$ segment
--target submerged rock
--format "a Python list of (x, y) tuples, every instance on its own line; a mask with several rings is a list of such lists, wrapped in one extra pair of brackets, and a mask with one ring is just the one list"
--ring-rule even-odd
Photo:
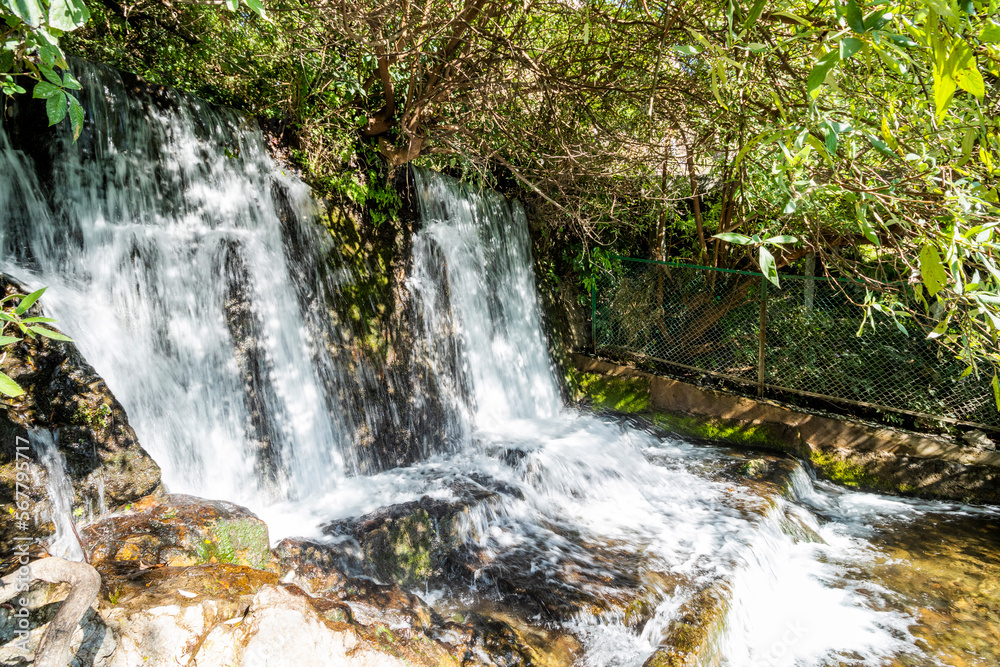
[(81, 536), (89, 549), (91, 562), (96, 565), (112, 561), (128, 561), (141, 563), (146, 566), (158, 565), (183, 566), (208, 563), (226, 563), (264, 569), (271, 561), (267, 525), (245, 508), (225, 501), (207, 500), (185, 495), (175, 494), (148, 497), (120, 512), (110, 515), (82, 529)]
[[(353, 542), (344, 545), (341, 552), (347, 560), (346, 564), (382, 581), (393, 582), (406, 586), (455, 574), (455, 570), (466, 570), (466, 561), (477, 558), (473, 539), (476, 533), (477, 513), (487, 513), (498, 508), (501, 500), (499, 492), (473, 481), (466, 483), (452, 485), (454, 500), (444, 500), (425, 496), (419, 500), (382, 508), (369, 514), (328, 524), (323, 530), (327, 535)], [(510, 489), (498, 487), (502, 492), (513, 493)]]

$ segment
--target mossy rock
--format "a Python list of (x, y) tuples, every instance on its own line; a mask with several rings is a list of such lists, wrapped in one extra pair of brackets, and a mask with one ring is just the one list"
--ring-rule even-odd
[(659, 649), (643, 663), (643, 667), (690, 667), (696, 665), (718, 664), (716, 641), (724, 632), (730, 589), (723, 583), (718, 583), (702, 590), (695, 595), (679, 609), (675, 619), (670, 625)]
[(137, 561), (145, 565), (159, 564), (177, 566), (217, 563), (239, 565), (260, 569), (268, 568), (271, 560), (267, 525), (245, 508), (223, 501), (214, 501), (176, 494), (148, 498), (86, 527), (81, 534), (91, 553), (91, 562), (120, 561)]
[(594, 408), (629, 413), (640, 413), (648, 411), (650, 406), (650, 387), (651, 379), (647, 376), (610, 376), (595, 374), (580, 374), (577, 378), (577, 387), (583, 396), (587, 397)]

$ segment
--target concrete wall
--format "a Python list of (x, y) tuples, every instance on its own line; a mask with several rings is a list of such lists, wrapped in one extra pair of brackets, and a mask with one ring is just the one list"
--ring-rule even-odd
[[(805, 413), (767, 402), (727, 394), (581, 355), (573, 355), (576, 368), (580, 373), (619, 379), (634, 378), (635, 392), (648, 392), (648, 403), (631, 396), (631, 404), (644, 406), (643, 411), (659, 426), (687, 435), (721, 440), (730, 444), (785, 452), (810, 461), (819, 475), (854, 488), (906, 495), (985, 503), (1000, 503), (1000, 452), (978, 448), (947, 440), (869, 425), (844, 419)], [(600, 384), (583, 382), (584, 391), (593, 400), (598, 390), (586, 391)], [(597, 406), (614, 409), (615, 405)]]

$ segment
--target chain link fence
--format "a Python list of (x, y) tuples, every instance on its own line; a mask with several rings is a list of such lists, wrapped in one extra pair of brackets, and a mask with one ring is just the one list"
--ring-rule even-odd
[(959, 377), (965, 366), (947, 355), (939, 345), (912, 331), (905, 335), (890, 318), (876, 314), (862, 325), (864, 288), (851, 282), (782, 275), (780, 289), (763, 279), (762, 274), (617, 257), (621, 271), (601, 273), (591, 298), (595, 348), (615, 350), (756, 386), (761, 394), (765, 387), (928, 418), (1000, 430), (1000, 418), (989, 383), (973, 376)]

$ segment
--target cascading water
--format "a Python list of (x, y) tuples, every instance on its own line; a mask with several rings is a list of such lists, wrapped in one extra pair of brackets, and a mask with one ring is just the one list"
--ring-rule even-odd
[(497, 195), (473, 192), (469, 186), (416, 169), (414, 175), (423, 226), (413, 241), (413, 272), (409, 283), (422, 310), (424, 331), (420, 340), (431, 350), (440, 390), (455, 392), (451, 401), (469, 429), (473, 423), (479, 428), (500, 427), (511, 419), (552, 418), (562, 410), (561, 400), (543, 336), (532, 269), (527, 224), (522, 207)]
[(524, 213), (518, 205), (427, 171), (413, 174), (423, 225), (413, 241), (414, 373), (412, 414), (392, 414), (399, 428), (419, 428), (424, 461), (369, 476), (351, 476), (358, 430), (370, 429), (369, 418), (343, 397), (352, 383), (372, 382), (327, 350), (341, 341), (327, 321), (327, 297), (346, 279), (338, 267), (325, 273), (290, 248), (290, 234), (310, 242), (313, 207), (304, 185), (278, 171), (266, 156), (260, 135), (235, 114), (165, 89), (136, 95), (114, 70), (76, 62), (88, 126), (76, 144), (64, 131), (47, 153), (17, 141), (15, 125), (0, 130), (2, 270), (30, 286), (49, 285), (44, 304), (121, 400), (143, 445), (161, 465), (169, 488), (247, 504), (268, 521), (273, 539), (296, 534), (323, 538), (322, 524), (424, 496), (453, 500), (460, 485), (489, 487), (495, 500), (471, 509), (464, 528), (468, 547), (483, 563), (472, 581), (438, 582), (442, 590), (422, 592), (444, 607), (489, 603), (516, 606), (581, 638), (588, 666), (639, 665), (653, 652), (674, 620), (706, 591), (723, 597), (725, 614), (712, 639), (715, 660), (739, 667), (882, 663), (921, 651), (911, 633), (910, 598), (886, 589), (874, 577), (880, 557), (871, 525), (896, 527), (949, 509), (815, 487), (801, 468), (793, 470), (791, 499), (735, 481), (718, 472), (742, 461), (723, 449), (686, 444), (640, 428), (564, 408), (542, 334)]
[(74, 523), (73, 514), (73, 488), (66, 475), (63, 455), (57, 448), (54, 435), (49, 431), (37, 430), (29, 433), (29, 440), (39, 461), (46, 470), (46, 489), (51, 505), (51, 520), (54, 526), (54, 533), (47, 549), (50, 554), (70, 560), (79, 561), (84, 560), (84, 555)]
[[(236, 113), (163, 88), (145, 97), (132, 94), (118, 73), (106, 67), (75, 62), (87, 116), (86, 130), (76, 143), (64, 128), (47, 152), (36, 146), (31, 158), (13, 149), (9, 138), (0, 132), (0, 157), (6, 177), (0, 185), (4, 271), (28, 285), (49, 285), (45, 304), (122, 401), (143, 444), (164, 470), (164, 479), (172, 490), (249, 501), (267, 492), (283, 494), (281, 486), (306, 496), (343, 473), (344, 428), (329, 407), (284, 254), (275, 188), (285, 190), (299, 216), (309, 216), (312, 206), (306, 186), (273, 168), (259, 135)], [(19, 121), (17, 107), (11, 113), (15, 127)]]

